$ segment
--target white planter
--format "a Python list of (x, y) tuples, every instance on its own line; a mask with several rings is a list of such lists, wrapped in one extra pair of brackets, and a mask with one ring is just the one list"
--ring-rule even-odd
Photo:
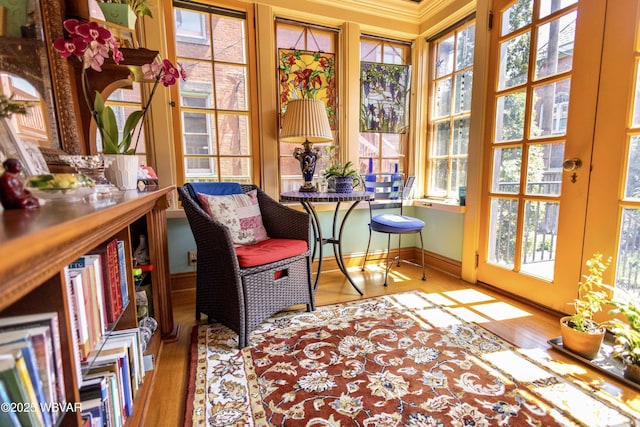
[(132, 190), (137, 189), (137, 181), (139, 165), (138, 157), (133, 155), (114, 154), (116, 155), (104, 155), (106, 164), (105, 175), (110, 182), (122, 190)]

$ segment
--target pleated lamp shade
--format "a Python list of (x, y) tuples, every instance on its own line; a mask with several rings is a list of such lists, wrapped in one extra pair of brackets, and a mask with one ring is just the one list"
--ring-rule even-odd
[(283, 117), (280, 137), (280, 141), (291, 143), (303, 143), (307, 141), (313, 143), (328, 142), (333, 140), (333, 136), (330, 127), (325, 105), (322, 101), (314, 99), (295, 99), (289, 101)]

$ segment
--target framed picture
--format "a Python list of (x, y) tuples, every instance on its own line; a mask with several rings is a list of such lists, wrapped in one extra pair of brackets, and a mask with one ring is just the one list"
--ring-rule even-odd
[(24, 176), (50, 173), (46, 162), (36, 143), (32, 141), (21, 140), (11, 125), (8, 118), (0, 118), (0, 161), (3, 162), (8, 158), (15, 158), (21, 161)]
[(124, 48), (137, 48), (138, 44), (136, 36), (133, 30), (126, 27), (109, 22), (104, 21), (94, 18), (91, 20), (96, 22), (110, 31), (119, 44), (119, 47)]
[(279, 75), (280, 113), (285, 113), (288, 100), (301, 98), (318, 99), (325, 103), (331, 130), (336, 130), (336, 110), (335, 55), (331, 53), (307, 51), (292, 49), (278, 49), (279, 60), (278, 71)]
[(407, 120), (410, 76), (411, 70), (410, 66), (378, 63), (361, 62), (361, 95), (360, 118), (360, 132), (399, 133), (406, 133), (408, 128)]

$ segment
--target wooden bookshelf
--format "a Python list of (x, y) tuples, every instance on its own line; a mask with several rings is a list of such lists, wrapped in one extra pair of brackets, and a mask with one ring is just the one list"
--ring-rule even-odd
[[(69, 317), (64, 271), (65, 266), (103, 243), (115, 238), (125, 241), (127, 273), (130, 302), (117, 324), (116, 329), (137, 327), (135, 288), (132, 271), (132, 237), (130, 226), (143, 217), (146, 224), (150, 259), (154, 266), (151, 276), (153, 294), (154, 316), (158, 322), (158, 328), (146, 352), (158, 360), (162, 347), (162, 341), (176, 338), (178, 331), (174, 323), (171, 303), (166, 224), (166, 210), (168, 206), (168, 195), (173, 188), (169, 187), (155, 191), (139, 193), (135, 191), (121, 192), (117, 197), (92, 203), (48, 203), (35, 210), (0, 210), (2, 221), (0, 227), (0, 317), (53, 311), (58, 312), (66, 397), (68, 402), (79, 402), (79, 386), (75, 377), (76, 364), (72, 339), (72, 321)], [(139, 425), (144, 416), (155, 370), (146, 372), (143, 384), (135, 398), (134, 415), (127, 420), (127, 426)], [(62, 425), (76, 426), (81, 424), (80, 412), (65, 414)]]

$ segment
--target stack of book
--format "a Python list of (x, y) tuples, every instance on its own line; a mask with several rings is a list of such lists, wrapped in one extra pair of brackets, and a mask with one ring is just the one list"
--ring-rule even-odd
[(50, 312), (13, 317), (0, 318), (0, 403), (4, 409), (0, 413), (0, 426), (54, 426), (66, 411), (66, 401), (61, 348), (60, 343), (57, 312)]
[[(76, 357), (79, 362), (86, 362), (92, 352), (98, 349), (106, 331), (111, 330), (116, 323), (126, 307), (129, 301), (126, 268), (124, 264), (124, 242), (112, 240), (90, 253), (79, 258), (68, 266), (65, 270), (69, 309), (72, 316), (73, 328), (75, 332), (73, 336), (75, 346), (77, 353)], [(81, 377), (80, 372), (77, 372), (78, 381)]]
[(134, 399), (143, 381), (145, 369), (140, 328), (115, 330), (119, 319), (127, 307), (129, 299), (124, 249), (124, 242), (114, 239), (76, 260), (64, 269), (66, 300), (69, 315), (71, 343), (73, 350), (71, 367), (75, 367), (75, 383), (79, 389), (80, 402), (67, 402), (65, 386), (58, 314), (54, 312), (0, 318), (0, 427), (40, 426), (49, 427), (59, 425), (66, 412), (80, 411), (85, 425), (100, 427), (121, 427), (133, 413)]

